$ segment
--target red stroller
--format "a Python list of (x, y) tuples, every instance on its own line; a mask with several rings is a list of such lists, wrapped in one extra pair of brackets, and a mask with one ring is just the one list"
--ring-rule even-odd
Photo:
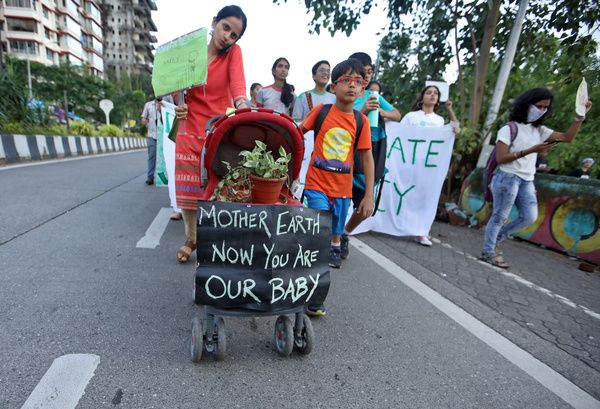
[[(305, 208), (292, 195), (288, 186), (282, 186), (278, 205), (228, 203), (209, 200), (222, 177), (228, 172), (223, 160), (235, 168), (242, 158), (239, 153), (244, 150), (253, 150), (256, 140), (263, 142), (276, 157), (280, 146), (292, 156), (287, 173), (298, 180), (304, 153), (304, 136), (291, 117), (268, 109), (245, 108), (228, 115), (212, 118), (207, 124), (207, 136), (202, 157), (202, 184), (205, 188), (204, 201), (198, 201), (197, 260), (193, 297), (195, 303), (204, 306), (206, 319), (193, 318), (190, 355), (193, 362), (200, 361), (203, 351), (213, 353), (219, 361), (224, 357), (226, 349), (226, 337), (224, 321), (220, 316), (236, 316), (241, 317), (279, 315), (275, 323), (274, 344), (276, 351), (283, 357), (289, 356), (295, 345), (301, 354), (308, 354), (313, 350), (314, 340), (312, 324), (304, 312), (306, 303), (324, 301), (329, 288), (328, 252), (331, 233), (331, 212)], [(295, 323), (285, 314), (295, 314)]]

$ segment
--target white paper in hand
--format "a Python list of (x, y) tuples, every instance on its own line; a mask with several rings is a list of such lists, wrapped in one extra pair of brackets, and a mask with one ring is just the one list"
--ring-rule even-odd
[(576, 100), (576, 114), (581, 116), (585, 116), (586, 112), (586, 105), (588, 101), (588, 93), (587, 84), (584, 77), (578, 89)]

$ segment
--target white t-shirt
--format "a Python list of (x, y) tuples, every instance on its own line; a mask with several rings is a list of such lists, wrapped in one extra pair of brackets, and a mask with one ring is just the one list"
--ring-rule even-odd
[(402, 119), (400, 123), (402, 125), (414, 126), (433, 127), (444, 127), (444, 120), (442, 117), (435, 113), (428, 114), (421, 110), (418, 111), (412, 111), (406, 114)]
[(313, 108), (321, 104), (331, 104), (335, 103), (335, 95), (331, 93), (327, 92), (321, 94), (317, 93), (313, 90), (309, 90), (299, 95), (294, 104), (294, 108), (292, 117), (297, 121), (301, 121), (305, 119), (311, 109), (309, 108), (308, 101), (308, 95), (310, 95), (312, 102), (312, 106)]
[[(535, 145), (545, 142), (554, 131), (542, 125), (538, 129), (531, 124), (517, 123), (518, 133), (511, 147), (511, 140), (510, 129), (508, 125), (503, 126), (498, 132), (497, 140), (502, 142), (509, 146), (509, 152), (513, 153), (528, 149)], [(533, 181), (536, 169), (537, 153), (533, 153), (505, 164), (499, 164), (498, 168), (505, 172), (514, 174), (527, 181)]]
[(291, 115), (292, 110), (296, 99), (296, 95), (292, 93), (294, 98), (288, 108), (281, 100), (281, 96), (282, 90), (274, 88), (271, 84), (270, 86), (263, 87), (258, 91), (256, 99), (257, 105), (261, 107), (268, 108), (284, 113)]

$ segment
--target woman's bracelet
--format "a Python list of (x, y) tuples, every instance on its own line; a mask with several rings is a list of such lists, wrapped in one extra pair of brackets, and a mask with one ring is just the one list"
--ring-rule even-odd
[(576, 116), (574, 117), (574, 121), (579, 122), (583, 122), (585, 120), (585, 116), (584, 116), (581, 118), (580, 118)]
[(237, 109), (241, 104), (247, 102), (243, 99), (241, 99), (235, 102), (235, 108)]

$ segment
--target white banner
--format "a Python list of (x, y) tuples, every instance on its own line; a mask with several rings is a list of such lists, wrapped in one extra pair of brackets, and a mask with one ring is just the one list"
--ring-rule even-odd
[[(440, 194), (450, 163), (454, 141), (454, 133), (449, 125), (441, 128), (404, 126), (396, 122), (386, 122), (387, 154), (386, 166), (389, 172), (386, 176), (379, 207), (376, 215), (366, 220), (355, 230), (354, 234), (373, 231), (399, 236), (424, 236), (428, 234), (436, 213)], [(301, 180), (303, 184), (315, 140), (312, 131), (305, 134), (305, 145), (306, 151), (301, 174)]]
[(175, 188), (175, 148), (176, 146), (174, 142), (168, 138), (169, 133), (172, 127), (173, 122), (175, 118), (175, 105), (167, 102), (163, 101), (163, 108), (161, 109), (162, 115), (163, 128), (162, 140), (163, 144), (162, 148), (163, 152), (165, 165), (168, 176), (168, 187), (171, 204), (174, 210), (180, 212), (181, 210), (177, 208)]

